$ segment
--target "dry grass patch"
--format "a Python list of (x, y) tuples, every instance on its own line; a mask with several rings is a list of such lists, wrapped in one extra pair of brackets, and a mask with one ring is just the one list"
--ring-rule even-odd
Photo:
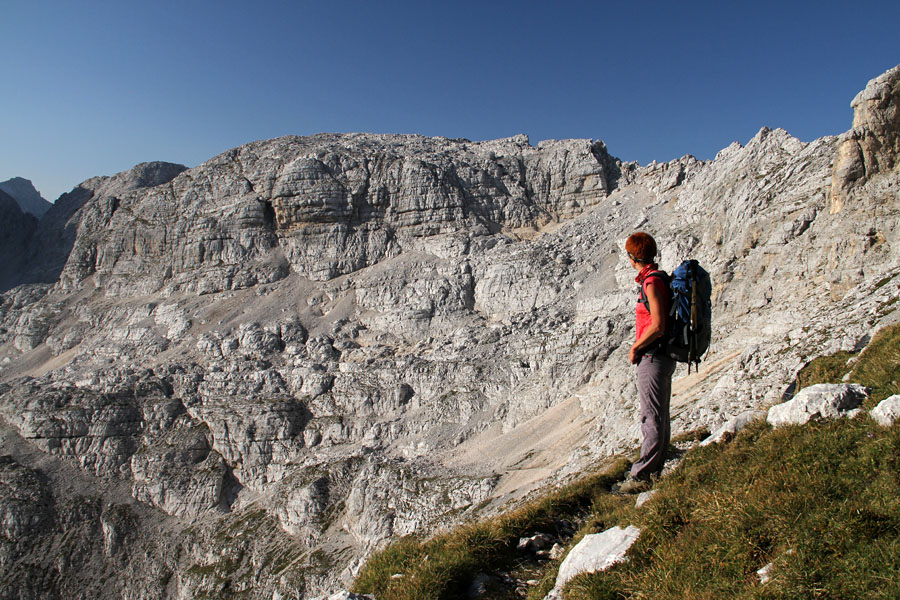
[[(352, 586), (356, 592), (373, 594), (380, 600), (445, 599), (465, 597), (471, 583), (480, 572), (492, 575), (528, 567), (526, 559), (516, 549), (519, 539), (540, 532), (563, 537), (560, 525), (564, 520), (581, 522), (586, 514), (593, 514), (592, 507), (606, 497), (612, 484), (621, 479), (626, 463), (622, 458), (609, 463), (605, 468), (511, 512), (425, 539), (409, 537), (396, 541), (369, 559)], [(499, 590), (492, 597), (502, 597), (513, 590)]]

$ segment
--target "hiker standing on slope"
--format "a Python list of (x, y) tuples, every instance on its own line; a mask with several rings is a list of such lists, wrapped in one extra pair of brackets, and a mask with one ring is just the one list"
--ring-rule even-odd
[(640, 404), (642, 442), (640, 459), (631, 466), (631, 478), (620, 486), (619, 491), (627, 493), (649, 489), (651, 477), (661, 474), (670, 439), (670, 402), (672, 377), (677, 363), (661, 347), (661, 340), (666, 330), (671, 300), (667, 274), (659, 269), (654, 260), (657, 254), (657, 243), (648, 233), (636, 232), (627, 239), (625, 248), (632, 265), (639, 272), (635, 280), (642, 287), (636, 307), (636, 339), (629, 352), (629, 361), (637, 366), (637, 381)]

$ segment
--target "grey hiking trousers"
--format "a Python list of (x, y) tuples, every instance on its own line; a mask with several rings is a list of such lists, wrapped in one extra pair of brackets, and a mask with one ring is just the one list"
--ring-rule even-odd
[(640, 459), (632, 465), (631, 474), (634, 479), (649, 480), (651, 475), (658, 475), (663, 467), (671, 435), (670, 424), (670, 402), (672, 377), (677, 363), (667, 356), (661, 355), (645, 354), (637, 366), (637, 380), (640, 404), (642, 442)]

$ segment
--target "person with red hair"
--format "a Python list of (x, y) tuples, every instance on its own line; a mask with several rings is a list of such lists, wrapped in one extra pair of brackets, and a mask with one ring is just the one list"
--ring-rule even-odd
[(658, 265), (654, 260), (657, 254), (657, 246), (653, 237), (644, 232), (636, 232), (627, 239), (625, 248), (632, 266), (639, 272), (635, 280), (641, 287), (636, 308), (636, 339), (629, 351), (629, 361), (637, 366), (637, 382), (640, 405), (642, 442), (640, 459), (632, 465), (629, 479), (619, 486), (618, 492), (633, 493), (649, 489), (652, 478), (658, 477), (662, 470), (670, 439), (670, 418), (669, 413), (672, 377), (677, 363), (667, 355), (662, 338), (667, 328), (671, 298), (667, 273), (659, 270)]

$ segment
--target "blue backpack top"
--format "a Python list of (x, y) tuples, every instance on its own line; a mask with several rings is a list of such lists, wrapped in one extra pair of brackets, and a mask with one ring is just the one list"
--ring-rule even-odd
[[(689, 371), (691, 364), (698, 365), (702, 356), (709, 348), (711, 337), (711, 281), (709, 275), (696, 260), (686, 260), (672, 272), (671, 278), (661, 271), (651, 272), (648, 277), (659, 277), (667, 283), (671, 294), (671, 308), (665, 333), (660, 339), (657, 346), (676, 361), (688, 363)], [(639, 299), (649, 311), (649, 303), (644, 295), (642, 287)]]

